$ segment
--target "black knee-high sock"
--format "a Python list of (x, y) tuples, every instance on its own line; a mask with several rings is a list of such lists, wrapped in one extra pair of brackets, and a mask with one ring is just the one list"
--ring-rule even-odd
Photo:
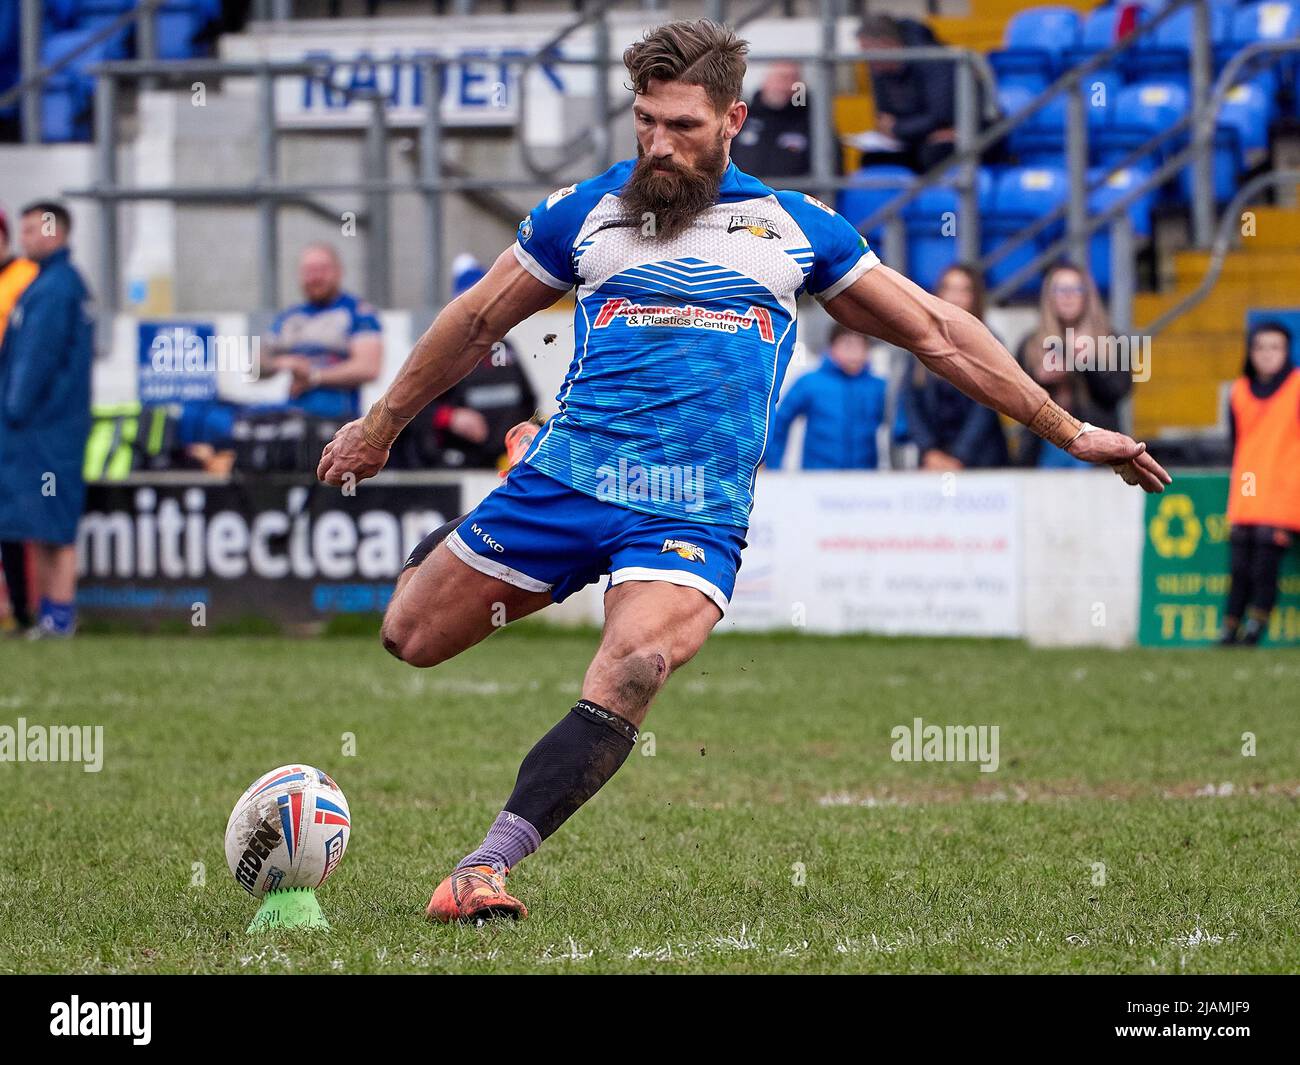
[(436, 547), (454, 531), (467, 515), (461, 515), (424, 537), (414, 549), (404, 565), (403, 570), (409, 569), (420, 565)]
[(608, 781), (622, 765), (635, 745), (639, 732), (633, 724), (615, 713), (586, 700), (582, 700), (531, 749), (521, 765), (515, 787), (504, 809), (532, 824), (542, 841), (552, 834)]
[(29, 606), (29, 594), (26, 571), (26, 557), (25, 544), (20, 541), (4, 541), (0, 546), (0, 559), (14, 619), (18, 625), (25, 628), (33, 624)]

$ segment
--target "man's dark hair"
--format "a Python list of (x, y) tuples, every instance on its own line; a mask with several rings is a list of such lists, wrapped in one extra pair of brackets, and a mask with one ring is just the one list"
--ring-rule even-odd
[(57, 201), (35, 201), (24, 207), (21, 212), (22, 217), (34, 213), (52, 216), (55, 220), (57, 226), (65, 235), (71, 231), (71, 216), (65, 207)]
[(748, 44), (727, 27), (706, 19), (669, 22), (647, 32), (643, 39), (624, 50), (623, 60), (631, 78), (631, 87), (638, 94), (646, 93), (650, 80), (675, 81), (703, 87), (719, 114), (741, 97)]
[(1258, 323), (1251, 327), (1248, 333), (1243, 371), (1244, 375), (1253, 381), (1257, 376), (1250, 355), (1251, 349), (1257, 336), (1267, 333), (1273, 333), (1281, 335), (1284, 339), (1289, 363), (1293, 354), (1293, 336), (1289, 328), (1279, 320), (1269, 319)]
[(859, 38), (869, 38), (889, 40), (902, 44), (903, 40), (903, 34), (898, 22), (894, 17), (886, 14), (869, 14), (862, 19), (857, 32)]

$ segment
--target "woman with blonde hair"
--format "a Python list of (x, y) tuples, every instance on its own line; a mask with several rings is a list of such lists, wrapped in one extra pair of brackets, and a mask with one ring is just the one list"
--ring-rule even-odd
[[(1104, 429), (1119, 429), (1118, 405), (1132, 388), (1131, 370), (1098, 366), (1097, 355), (1116, 349), (1108, 341), (1112, 334), (1109, 318), (1093, 279), (1085, 271), (1069, 263), (1059, 263), (1047, 272), (1041, 292), (1039, 326), (1022, 344), (1018, 355), (1026, 371), (1046, 390), (1051, 398), (1084, 420)], [(1087, 465), (1029, 433), (1022, 435), (1018, 463), (1051, 468), (1072, 468)]]

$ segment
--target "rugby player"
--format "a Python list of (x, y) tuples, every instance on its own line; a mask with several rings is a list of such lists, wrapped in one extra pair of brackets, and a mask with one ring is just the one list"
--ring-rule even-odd
[[(1111, 466), (1128, 483), (1156, 493), (1171, 479), (1139, 442), (1080, 422), (1051, 401), (980, 322), (883, 265), (850, 223), (810, 195), (772, 189), (732, 166), (728, 151), (748, 112), (741, 95), (747, 45), (722, 25), (697, 20), (661, 25), (624, 52), (634, 97), (637, 157), (547, 197), (519, 225), (516, 241), (474, 287), (446, 306), (418, 342), (387, 392), (362, 419), (345, 425), (324, 450), (317, 476), (331, 486), (371, 477), (383, 468), (394, 440), (410, 418), (467, 374), (509, 330), (576, 287), (574, 355), (551, 418), (537, 430), (514, 434), (528, 449), (503, 483), (466, 516), (426, 537), (401, 574), (381, 629), (384, 647), (411, 666), (433, 667), (481, 641), (504, 622), (527, 616), (608, 574), (603, 635), (583, 681), (581, 698), (524, 758), (512, 793), (481, 844), (436, 888), (426, 913), (439, 921), (527, 915), (524, 905), (506, 891), (505, 877), (608, 781), (631, 752), (652, 701), (674, 671), (692, 658), (726, 610), (733, 590), (773, 406), (794, 346), (798, 296), (808, 292), (840, 323), (905, 349), (977, 401), (1004, 413), (1081, 459)], [(681, 491), (645, 493), (630, 482), (677, 485)]]

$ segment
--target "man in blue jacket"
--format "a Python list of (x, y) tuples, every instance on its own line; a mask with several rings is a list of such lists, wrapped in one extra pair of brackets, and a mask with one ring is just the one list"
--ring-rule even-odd
[(71, 219), (62, 204), (39, 201), (22, 210), (20, 237), (25, 255), (39, 265), (39, 272), (14, 306), (0, 348), (0, 541), (31, 541), (35, 546), (36, 579), (41, 598), (38, 624), (32, 634), (40, 636), (70, 636), (75, 629), (76, 535), (85, 495), (82, 466), (89, 426), (93, 327), (87, 305), (90, 293), (71, 261), (67, 244)]
[(820, 367), (796, 380), (779, 403), (770, 432), (765, 462), (771, 469), (782, 466), (789, 431), (796, 417), (805, 417), (802, 469), (876, 469), (878, 465), (877, 431), (884, 417), (886, 382), (868, 371), (869, 351), (867, 338), (837, 323), (831, 334), (830, 345)]

